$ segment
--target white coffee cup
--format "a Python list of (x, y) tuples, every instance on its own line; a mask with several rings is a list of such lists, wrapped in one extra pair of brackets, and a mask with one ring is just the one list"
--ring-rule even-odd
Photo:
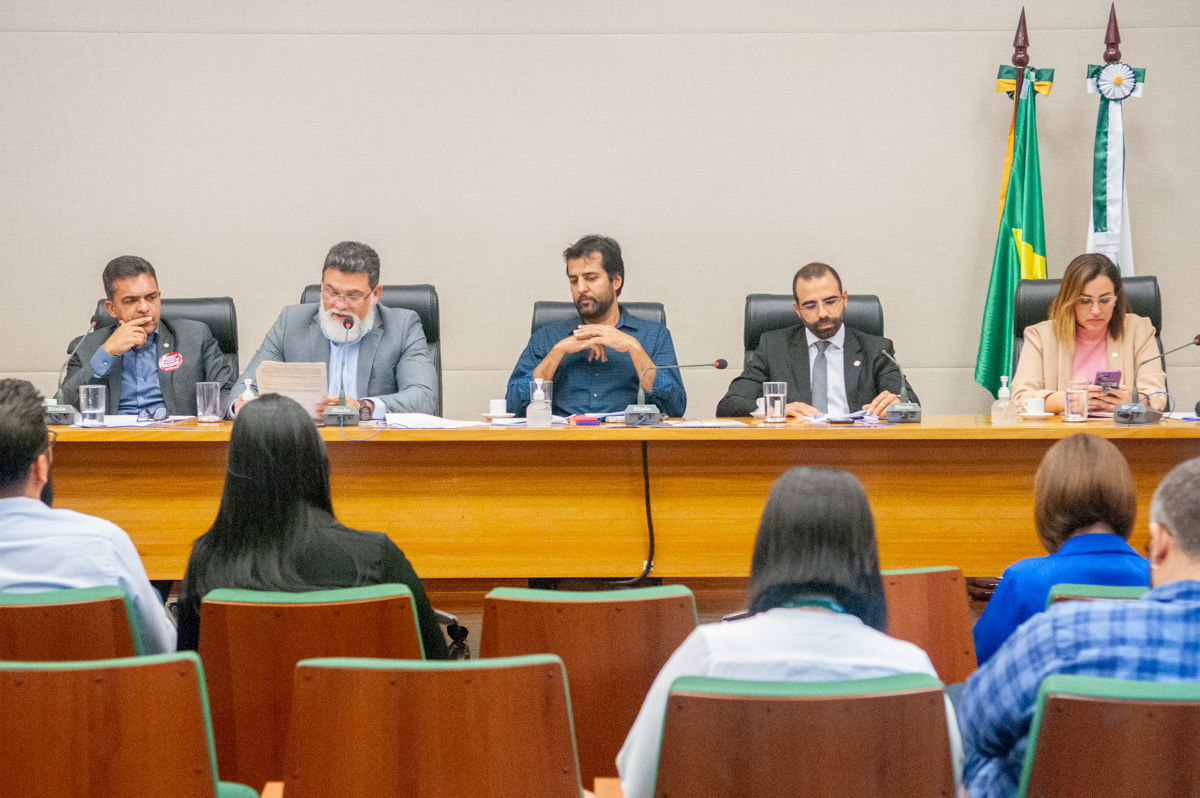
[(507, 411), (507, 406), (506, 399), (491, 399), (489, 402), (489, 415), (497, 416), (505, 414)]
[(761, 396), (756, 399), (756, 412), (760, 414), (765, 414), (765, 398)]
[(1045, 410), (1044, 399), (1039, 397), (1026, 398), (1022, 403), (1022, 408), (1024, 413), (1032, 415), (1039, 415), (1044, 414)]

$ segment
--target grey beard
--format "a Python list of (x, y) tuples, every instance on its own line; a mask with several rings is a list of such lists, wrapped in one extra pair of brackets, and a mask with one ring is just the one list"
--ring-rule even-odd
[(375, 322), (376, 314), (375, 308), (373, 306), (364, 321), (351, 313), (350, 317), (354, 325), (348, 330), (344, 328), (342, 320), (335, 318), (332, 309), (320, 309), (318, 315), (319, 323), (323, 333), (328, 339), (339, 344), (357, 342), (372, 330)]

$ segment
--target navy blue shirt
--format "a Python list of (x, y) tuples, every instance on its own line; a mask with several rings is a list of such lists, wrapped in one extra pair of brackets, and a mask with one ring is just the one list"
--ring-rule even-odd
[(978, 664), (982, 666), (1023, 622), (1044, 610), (1050, 590), (1055, 584), (1091, 584), (1115, 586), (1149, 586), (1149, 563), (1119, 536), (1107, 533), (1088, 533), (1069, 538), (1053, 555), (1020, 560), (1007, 569), (974, 628), (975, 645)]
[[(566, 355), (561, 360), (553, 378), (552, 408), (555, 414), (565, 416), (582, 413), (617, 412), (636, 402), (639, 379), (630, 354), (608, 349), (606, 362), (597, 358), (589, 362), (587, 350)], [(522, 417), (530, 400), (530, 383), (535, 369), (559, 341), (569, 336), (583, 322), (578, 318), (545, 325), (533, 334), (514, 369), (507, 386), (507, 410)], [(621, 307), (617, 328), (638, 340), (653, 364), (678, 364), (670, 333), (664, 325), (634, 316)], [(677, 369), (658, 369), (652, 391), (645, 396), (647, 402), (658, 406), (661, 411), (672, 417), (683, 416), (686, 405), (686, 394)]]

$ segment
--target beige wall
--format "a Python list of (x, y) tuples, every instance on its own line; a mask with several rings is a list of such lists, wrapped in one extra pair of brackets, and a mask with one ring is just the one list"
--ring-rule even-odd
[[(28, 377), (50, 391), (66, 342), (83, 328), (100, 291), (99, 270), (115, 254), (139, 253), (155, 264), (167, 295), (230, 295), (237, 301), (244, 363), (280, 309), (317, 277), (325, 249), (342, 238), (365, 240), (381, 252), (386, 282), (433, 282), (441, 294), (447, 415), (470, 418), (498, 395), (528, 334), (530, 304), (537, 298), (568, 298), (560, 250), (583, 233), (604, 232), (623, 243), (628, 268), (626, 298), (663, 300), (681, 359), (741, 361), (741, 317), (746, 292), (787, 292), (790, 273), (806, 260), (823, 259), (841, 269), (849, 290), (879, 293), (897, 349), (930, 413), (984, 411), (991, 399), (971, 378), (996, 231), (996, 200), (1010, 104), (993, 90), (996, 68), (1009, 59), (1018, 4), (934, 0), (930, 2), (517, 2), (196, 2), (6, 0), (0, 7), (0, 265), (9, 312), (0, 317), (0, 374)], [(1165, 342), (1170, 346), (1200, 332), (1200, 278), (1191, 231), (1200, 211), (1198, 162), (1200, 5), (1189, 0), (1122, 4), (1125, 60), (1149, 70), (1145, 96), (1127, 103), (1127, 155), (1138, 273), (1157, 274), (1164, 287)], [(1034, 65), (1057, 68), (1055, 90), (1038, 107), (1050, 274), (1056, 277), (1084, 244), (1097, 99), (1084, 93), (1084, 69), (1101, 58), (1106, 2), (1026, 2)], [(687, 373), (690, 415), (711, 415), (732, 373)], [(1189, 408), (1200, 396), (1200, 350), (1186, 350), (1170, 361), (1171, 388)]]

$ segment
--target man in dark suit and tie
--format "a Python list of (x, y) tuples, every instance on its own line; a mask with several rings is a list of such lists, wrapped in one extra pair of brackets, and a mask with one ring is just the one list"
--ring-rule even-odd
[(63, 398), (78, 407), (80, 386), (87, 384), (107, 385), (107, 414), (136, 414), (145, 409), (150, 415), (196, 415), (196, 382), (207, 381), (221, 383), (221, 409), (227, 408), (235, 374), (208, 326), (200, 321), (160, 318), (161, 298), (154, 267), (140, 256), (122, 256), (109, 261), (102, 275), (108, 313), (117, 320), (117, 327), (105, 326), (86, 335), (70, 359), (63, 387)]
[[(794, 307), (802, 324), (762, 334), (756, 350), (747, 358), (744, 370), (732, 383), (715, 411), (719, 417), (747, 416), (755, 409), (764, 381), (782, 381), (788, 383), (787, 410), (789, 416), (843, 415), (861, 408), (876, 416), (883, 416), (887, 407), (897, 401), (903, 378), (897, 366), (880, 352), (895, 353), (891, 340), (865, 333), (843, 325), (847, 294), (836, 271), (826, 264), (813, 262), (799, 269), (793, 280)], [(919, 402), (911, 387), (907, 388), (911, 402)]]

